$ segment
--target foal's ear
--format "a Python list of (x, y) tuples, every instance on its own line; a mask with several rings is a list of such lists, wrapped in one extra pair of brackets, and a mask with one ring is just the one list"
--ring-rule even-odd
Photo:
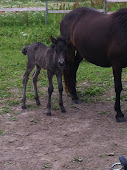
[(57, 41), (53, 36), (52, 38), (52, 34), (50, 37), (51, 41), (54, 45), (58, 42)]

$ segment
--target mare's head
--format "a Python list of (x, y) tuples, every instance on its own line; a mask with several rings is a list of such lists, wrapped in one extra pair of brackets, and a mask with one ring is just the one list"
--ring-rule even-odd
[(66, 38), (59, 37), (56, 39), (51, 36), (50, 37), (52, 43), (52, 47), (53, 45), (56, 55), (59, 69), (60, 68), (64, 68), (65, 67), (67, 51), (67, 45), (69, 41), (69, 38), (65, 39)]

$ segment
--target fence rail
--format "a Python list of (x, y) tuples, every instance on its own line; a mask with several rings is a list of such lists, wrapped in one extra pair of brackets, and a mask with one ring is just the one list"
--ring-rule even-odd
[[(47, 25), (47, 17), (48, 13), (68, 13), (72, 10), (48, 10), (48, 8), (42, 7), (30, 7), (28, 8), (0, 8), (0, 12), (3, 12), (1, 13), (6, 12), (16, 12), (31, 11), (46, 11), (46, 21), (45, 21)], [(98, 9), (99, 12), (104, 12), (104, 10), (102, 9)]]
[(115, 3), (118, 2), (116, 3), (121, 2), (127, 2), (127, 0), (104, 0), (104, 12), (106, 15), (107, 11), (107, 3)]
[[(0, 12), (3, 12), (1, 13), (6, 12), (14, 12), (29, 11), (46, 11), (46, 20), (45, 18), (46, 21), (45, 21), (47, 25), (47, 19), (48, 17), (47, 18), (48, 13), (68, 13), (72, 10), (48, 10), (48, 0), (46, 0), (46, 7), (32, 7), (26, 8), (28, 7), (24, 8), (0, 8)], [(120, 2), (127, 2), (127, 0), (104, 0), (104, 9), (98, 9), (99, 12), (102, 12), (107, 13), (107, 3)]]
[(107, 0), (107, 2), (127, 2), (127, 0)]
[(44, 7), (32, 7), (30, 8), (0, 8), (0, 11), (5, 12), (17, 12), (20, 11), (18, 12), (23, 11), (44, 11), (47, 9)]

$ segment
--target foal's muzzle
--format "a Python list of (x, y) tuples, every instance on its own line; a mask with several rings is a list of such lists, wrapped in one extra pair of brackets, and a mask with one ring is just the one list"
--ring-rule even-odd
[(59, 67), (65, 67), (65, 62), (60, 63), (62, 62), (60, 62), (58, 63)]
[(65, 67), (65, 63), (64, 59), (62, 59), (58, 61), (58, 67), (60, 68), (64, 68)]

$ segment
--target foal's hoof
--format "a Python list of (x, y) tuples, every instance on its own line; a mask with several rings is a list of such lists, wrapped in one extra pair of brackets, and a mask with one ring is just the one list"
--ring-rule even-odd
[(51, 112), (47, 112), (46, 114), (47, 116), (51, 116)]
[(65, 106), (61, 107), (61, 112), (64, 113), (66, 112), (66, 109), (63, 107)]
[(40, 101), (36, 101), (37, 106), (38, 106), (42, 105), (40, 103)]
[(125, 122), (126, 121), (125, 117), (116, 117), (116, 121), (119, 122)]
[(79, 104), (79, 100), (77, 99), (74, 100), (73, 98), (72, 103), (73, 104)]
[(22, 106), (22, 109), (26, 109), (26, 106)]

